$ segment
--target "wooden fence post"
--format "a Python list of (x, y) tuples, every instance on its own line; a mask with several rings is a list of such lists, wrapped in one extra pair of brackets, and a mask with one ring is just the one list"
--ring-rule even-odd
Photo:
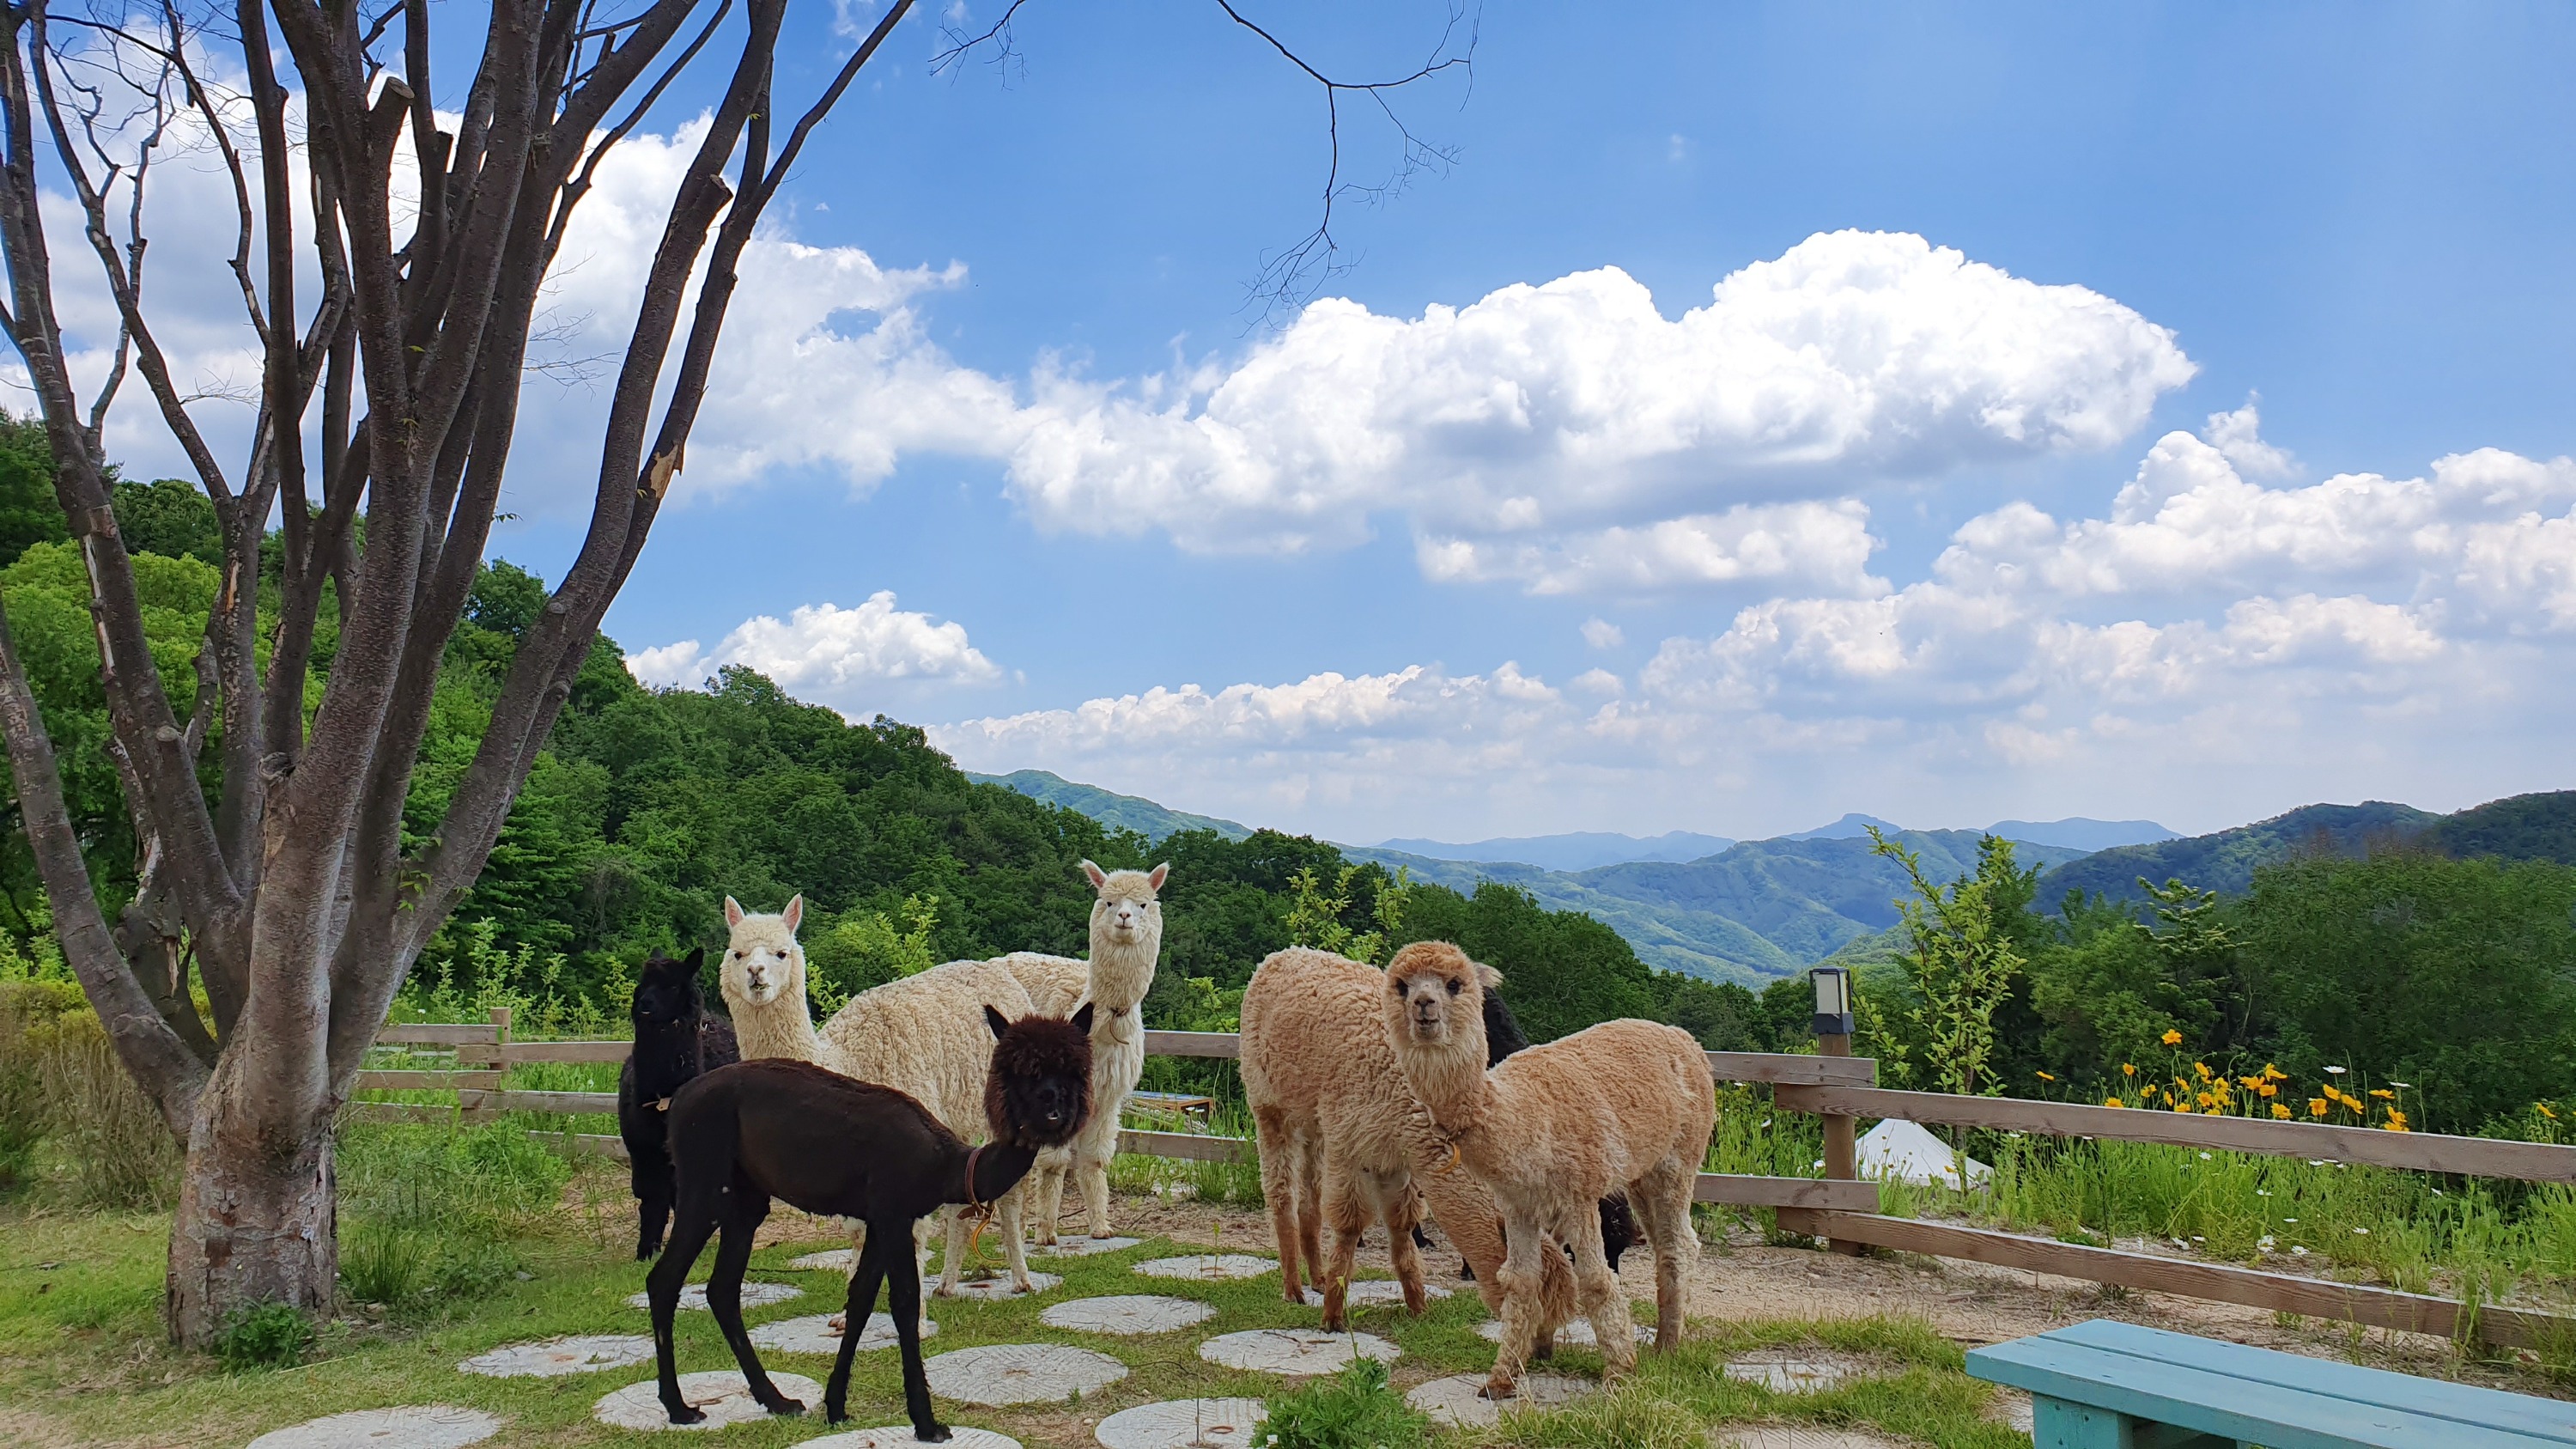
[[(1827, 1115), (1822, 1117), (1824, 1133), (1824, 1174), (1828, 1179), (1853, 1180), (1857, 1178), (1856, 1145), (1856, 1119), (1847, 1115)], [(1848, 1058), (1851, 1054), (1851, 1039), (1848, 1034), (1830, 1033), (1818, 1036), (1819, 1055)], [(1864, 1245), (1850, 1241), (1828, 1238), (1828, 1247), (1835, 1252), (1856, 1256), (1864, 1253)]]
[(481, 1099), (478, 1118), (487, 1121), (497, 1119), (502, 1093), (510, 1087), (512, 1023), (512, 1009), (508, 1007), (494, 1007), (489, 1009), (489, 1020), (495, 1034), (494, 1065), (500, 1073), (499, 1084)]

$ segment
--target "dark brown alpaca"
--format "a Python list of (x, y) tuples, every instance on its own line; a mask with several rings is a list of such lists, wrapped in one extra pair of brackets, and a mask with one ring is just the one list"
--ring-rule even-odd
[(850, 1286), (842, 1344), (824, 1395), (828, 1421), (843, 1422), (853, 1355), (884, 1280), (902, 1358), (907, 1407), (919, 1441), (946, 1442), (951, 1432), (934, 1418), (919, 1346), (920, 1285), (912, 1250), (914, 1222), (945, 1204), (987, 1205), (1019, 1183), (1041, 1150), (1073, 1138), (1089, 1113), (1091, 1007), (1087, 1004), (1070, 1019), (1029, 1016), (1010, 1023), (988, 1005), (984, 1013), (996, 1040), (984, 1100), (993, 1142), (972, 1149), (910, 1096), (786, 1058), (754, 1060), (708, 1072), (682, 1088), (668, 1111), (670, 1148), (676, 1174), (675, 1218), (669, 1247), (647, 1275), (662, 1401), (673, 1424), (699, 1423), (706, 1415), (684, 1402), (677, 1384), (671, 1328), (682, 1286), (707, 1237), (722, 1232), (706, 1298), (757, 1402), (774, 1414), (801, 1414), (804, 1405), (779, 1393), (758, 1361), (741, 1320), (740, 1288), (757, 1229), (774, 1197), (813, 1214), (857, 1219), (867, 1225), (866, 1246)]
[(672, 1167), (667, 1151), (667, 1105), (680, 1086), (704, 1072), (738, 1061), (739, 1053), (731, 1022), (705, 1011), (699, 976), (705, 952), (701, 947), (679, 962), (655, 951), (642, 967), (631, 1005), (635, 1043), (619, 1075), (618, 1094), (619, 1132), (629, 1154), (631, 1187), (639, 1203), (638, 1261), (649, 1261), (659, 1247), (673, 1198)]

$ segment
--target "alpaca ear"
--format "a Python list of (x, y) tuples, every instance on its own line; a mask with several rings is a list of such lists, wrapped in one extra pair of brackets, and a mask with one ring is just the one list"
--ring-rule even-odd
[(744, 918), (744, 910), (735, 899), (729, 895), (724, 900), (725, 917), (729, 928), (738, 926)]
[(997, 1041), (1003, 1038), (1010, 1024), (998, 1010), (988, 1003), (983, 1008), (986, 1024)]
[(1080, 868), (1092, 887), (1096, 890), (1106, 884), (1107, 873), (1094, 862), (1084, 858), (1080, 863)]
[(1483, 990), (1490, 991), (1500, 988), (1503, 984), (1503, 976), (1492, 967), (1479, 963), (1476, 966), (1476, 973)]
[(792, 936), (797, 930), (801, 921), (802, 909), (801, 893), (792, 898), (782, 913), (783, 923)]
[(1152, 890), (1159, 892), (1168, 877), (1169, 863), (1156, 864), (1148, 874), (1148, 884)]
[(1094, 1016), (1094, 1003), (1085, 1002), (1072, 1016), (1071, 1023), (1087, 1037), (1090, 1033)]
[(705, 947), (701, 945), (694, 948), (684, 960), (684, 965), (693, 978), (704, 968)]

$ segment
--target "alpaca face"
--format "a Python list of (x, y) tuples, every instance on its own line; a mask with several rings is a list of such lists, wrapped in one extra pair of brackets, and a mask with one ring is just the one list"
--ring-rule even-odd
[(787, 910), (775, 916), (746, 913), (728, 896), (726, 906), (731, 935), (721, 971), (727, 997), (764, 1007), (782, 998), (801, 999), (805, 989), (805, 959), (794, 937), (801, 915), (801, 895), (790, 901)]
[(1149, 941), (1159, 943), (1162, 923), (1157, 893), (1168, 876), (1168, 864), (1157, 865), (1149, 873), (1129, 870), (1109, 872), (1087, 860), (1081, 865), (1098, 894), (1091, 915), (1092, 940), (1124, 947), (1141, 945)]
[(674, 960), (657, 951), (643, 964), (632, 1002), (632, 1018), (639, 1037), (685, 1024), (693, 1027), (701, 1013), (703, 1001), (697, 977), (704, 955), (702, 947), (683, 961)]
[(1444, 942), (1417, 942), (1398, 951), (1387, 968), (1389, 1025), (1405, 1040), (1424, 1047), (1439, 1047), (1475, 1041), (1481, 1051), (1483, 998), (1488, 972), (1455, 946)]
[(989, 1125), (997, 1140), (1038, 1148), (1059, 1146), (1073, 1139), (1089, 1115), (1092, 1053), (1089, 1037), (1094, 1009), (1087, 1003), (1069, 1019), (1029, 1015), (1013, 1023), (988, 1004), (983, 1011), (996, 1042), (986, 1084), (985, 1105)]

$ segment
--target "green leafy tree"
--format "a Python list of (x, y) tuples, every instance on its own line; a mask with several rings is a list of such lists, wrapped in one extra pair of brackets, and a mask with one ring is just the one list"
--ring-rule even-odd
[(1291, 943), (1337, 954), (1366, 964), (1383, 964), (1392, 951), (1390, 941), (1401, 928), (1404, 904), (1412, 889), (1407, 872), (1400, 867), (1393, 880), (1377, 889), (1369, 906), (1370, 930), (1356, 930), (1345, 920), (1350, 911), (1354, 883), (1363, 868), (1346, 864), (1338, 873), (1330, 895), (1325, 892), (1313, 867), (1303, 868), (1290, 878), (1291, 896), (1287, 922)]
[(54, 488), (55, 471), (45, 427), (40, 417), (19, 418), (0, 410), (0, 567), (13, 562), (35, 543), (64, 541), (67, 536)]
[(1899, 862), (1914, 892), (1898, 903), (1911, 943), (1900, 959), (1920, 1003), (1910, 1015), (1919, 1030), (1922, 1057), (1940, 1090), (1965, 1095), (1998, 1095), (2003, 1085), (1990, 1069), (1996, 1046), (1995, 1019), (2024, 960), (2012, 940), (2021, 904), (2030, 898), (2030, 874), (2015, 867), (2011, 842), (1990, 835), (1980, 840), (1978, 872), (1945, 888), (1925, 878), (1918, 854), (1869, 827), (1875, 852)]
[(1399, 943), (1425, 939), (1448, 940), (1504, 975), (1503, 995), (1532, 1042), (1549, 1041), (1608, 1019), (1657, 1017), (1665, 995), (1651, 971), (1617, 932), (1587, 914), (1546, 909), (1527, 890), (1486, 880), (1469, 897), (1433, 884), (1416, 887), (1408, 901)]
[(148, 483), (116, 481), (112, 489), (112, 509), (129, 551), (147, 552), (170, 558), (190, 558), (219, 569), (224, 559), (224, 539), (215, 506), (197, 486), (182, 480), (165, 478)]

